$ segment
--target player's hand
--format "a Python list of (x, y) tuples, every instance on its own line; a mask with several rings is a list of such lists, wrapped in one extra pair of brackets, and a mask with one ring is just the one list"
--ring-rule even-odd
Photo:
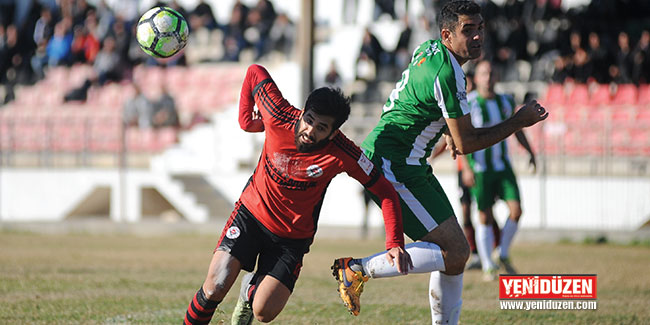
[(388, 250), (386, 254), (386, 258), (391, 266), (394, 266), (396, 261), (398, 271), (402, 274), (407, 275), (409, 269), (413, 269), (413, 264), (410, 255), (401, 247), (394, 247)]
[(452, 136), (447, 134), (443, 134), (446, 143), (446, 147), (445, 149), (450, 151), (451, 158), (455, 160), (458, 155), (460, 155), (460, 153), (457, 148), (455, 144)]
[(539, 104), (536, 100), (532, 100), (523, 106), (516, 112), (514, 117), (518, 120), (522, 127), (528, 127), (533, 125), (547, 118), (549, 114), (544, 107)]
[(264, 127), (263, 121), (261, 113), (257, 110), (254, 110), (252, 113), (252, 119), (251, 121), (254, 126), (255, 131), (253, 132), (260, 132), (264, 131), (265, 128)]

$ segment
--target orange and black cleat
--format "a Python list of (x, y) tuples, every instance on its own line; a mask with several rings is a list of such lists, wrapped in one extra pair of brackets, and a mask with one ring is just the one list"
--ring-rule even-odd
[(363, 290), (364, 283), (368, 281), (369, 277), (363, 275), (362, 271), (353, 271), (349, 266), (349, 262), (353, 259), (350, 257), (345, 258), (340, 258), (335, 260), (331, 268), (333, 271), (333, 275), (339, 284), (338, 290), (341, 298), (350, 313), (357, 317), (360, 311), (360, 296)]

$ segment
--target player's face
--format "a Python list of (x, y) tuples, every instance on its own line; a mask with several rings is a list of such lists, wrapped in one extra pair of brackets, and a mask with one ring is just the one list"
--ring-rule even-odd
[(335, 118), (330, 116), (320, 115), (311, 111), (302, 114), (298, 124), (295, 129), (294, 141), (298, 152), (309, 152), (317, 150), (324, 147), (334, 136), (334, 128)]
[(458, 16), (458, 23), (454, 31), (451, 31), (444, 29), (440, 32), (445, 43), (455, 55), (460, 64), (464, 64), (466, 61), (478, 58), (481, 54), (484, 37), (484, 23), (481, 14), (474, 15), (462, 15)]

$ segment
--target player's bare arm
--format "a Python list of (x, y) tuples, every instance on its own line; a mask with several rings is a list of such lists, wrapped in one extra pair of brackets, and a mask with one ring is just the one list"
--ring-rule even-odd
[(468, 114), (456, 119), (452, 118), (446, 118), (446, 122), (453, 138), (457, 154), (468, 154), (493, 145), (503, 140), (509, 136), (525, 127), (531, 126), (547, 118), (548, 114), (545, 108), (533, 100), (520, 108), (512, 117), (500, 124), (487, 128), (474, 128), (471, 122), (471, 116)]
[(533, 173), (537, 172), (536, 171), (536, 160), (535, 155), (531, 147), (523, 130), (521, 130), (517, 132), (516, 131), (515, 136), (524, 149), (528, 152), (530, 157), (529, 161), (529, 165), (533, 167)]

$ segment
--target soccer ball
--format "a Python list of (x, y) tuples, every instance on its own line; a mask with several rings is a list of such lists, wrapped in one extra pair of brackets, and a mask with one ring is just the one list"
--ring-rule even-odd
[(187, 23), (183, 16), (176, 11), (168, 7), (154, 7), (142, 15), (138, 22), (136, 33), (136, 37), (139, 44), (145, 53), (157, 58), (168, 58), (176, 54), (185, 47), (187, 42), (189, 33)]

